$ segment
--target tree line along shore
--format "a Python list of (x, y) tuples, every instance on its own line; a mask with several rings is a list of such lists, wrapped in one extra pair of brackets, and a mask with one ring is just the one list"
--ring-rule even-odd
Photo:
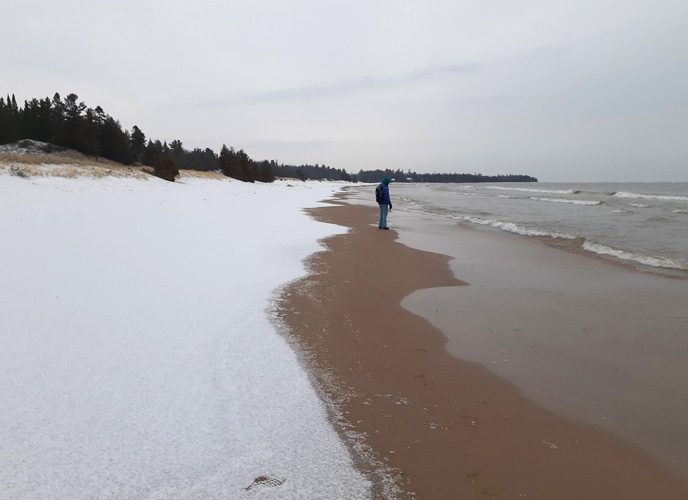
[(138, 126), (134, 125), (131, 130), (123, 129), (119, 121), (108, 114), (99, 106), (89, 107), (73, 92), (63, 98), (56, 92), (52, 98), (32, 99), (19, 106), (14, 95), (0, 98), (0, 144), (8, 144), (27, 139), (48, 143), (61, 148), (69, 148), (97, 158), (103, 158), (127, 165), (140, 165), (152, 167), (155, 175), (167, 180), (174, 181), (180, 169), (202, 171), (219, 171), (226, 176), (246, 182), (272, 182), (278, 177), (320, 180), (324, 179), (360, 182), (378, 182), (386, 176), (397, 182), (471, 182), (537, 182), (536, 178), (526, 175), (502, 175), (490, 176), (477, 173), (420, 173), (395, 169), (362, 170), (355, 174), (330, 166), (317, 164), (289, 165), (273, 160), (254, 160), (243, 150), (223, 145), (219, 154), (209, 148), (186, 150), (181, 140), (163, 141), (148, 138)]

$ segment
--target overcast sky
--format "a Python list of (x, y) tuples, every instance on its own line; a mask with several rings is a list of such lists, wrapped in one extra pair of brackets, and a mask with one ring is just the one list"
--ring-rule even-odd
[(290, 164), (318, 163), (357, 172), (361, 169), (388, 168), (429, 172), (526, 173), (545, 181), (688, 181), (688, 0), (556, 0), (390, 1), (264, 0), (238, 1), (122, 0), (107, 3), (90, 0), (11, 0), (2, 6), (0, 95), (15, 94), (20, 105), (24, 100), (76, 93), (90, 108), (99, 105), (129, 130), (136, 124), (150, 139), (181, 140), (186, 148), (209, 147), (218, 152), (223, 143), (246, 151), (254, 160), (273, 159)]

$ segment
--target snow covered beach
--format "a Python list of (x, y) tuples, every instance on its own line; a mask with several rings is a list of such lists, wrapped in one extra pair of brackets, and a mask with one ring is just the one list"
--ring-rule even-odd
[(371, 484), (353, 467), (348, 451), (327, 420), (326, 411), (297, 360), (269, 317), (271, 298), (278, 287), (305, 274), (302, 259), (319, 250), (318, 239), (343, 232), (343, 228), (314, 221), (301, 211), (336, 192), (336, 184), (279, 182), (269, 185), (186, 178), (173, 184), (157, 179), (31, 177), (27, 179), (10, 175), (0, 170), (0, 400), (0, 498), (42, 499), (267, 498), (368, 498)]
[[(495, 332), (518, 327), (513, 307), (533, 318), (568, 318), (542, 322), (552, 331), (576, 328), (580, 301), (561, 300), (563, 292), (599, 291), (619, 269), (601, 269), (602, 263), (502, 234), (482, 235), (424, 215), (395, 210), (393, 232), (378, 231), (369, 187), (346, 189), (345, 204), (318, 203), (340, 191), (341, 184), (282, 181), (268, 185), (187, 176), (173, 184), (125, 171), (94, 177), (60, 178), (62, 166), (30, 170), (27, 179), (0, 167), (0, 342), (0, 499), (85, 499), (400, 498), (403, 493), (420, 498), (448, 498), (461, 494), (571, 498), (685, 498), (686, 483), (632, 441), (623, 441), (610, 432), (569, 420), (530, 401), (516, 385), (480, 366), (451, 353), (456, 328), (464, 328), (474, 341), (487, 324)], [(503, 284), (541, 286), (554, 268), (563, 273), (551, 301), (509, 299), (495, 309)], [(666, 401), (685, 406), (682, 398), (666, 399), (666, 387), (648, 408), (660, 418), (655, 435), (685, 428), (682, 409), (667, 411)], [(525, 258), (547, 263), (548, 273), (523, 277)], [(476, 294), (469, 311), (454, 306), (465, 299), (444, 299), (439, 293)], [(686, 319), (680, 307), (659, 324), (672, 335), (672, 322)], [(610, 325), (613, 335), (622, 332), (622, 322), (584, 316), (590, 323)], [(429, 309), (416, 312), (401, 305), (416, 294)], [(327, 417), (342, 431), (355, 434), (348, 451)], [(564, 365), (559, 363), (540, 377), (554, 381)], [(296, 354), (279, 332), (283, 328), (302, 350)], [(568, 304), (573, 310), (556, 317), (547, 311)], [(303, 353), (312, 374), (307, 376), (296, 357)], [(313, 384), (337, 404), (333, 407), (314, 390)], [(584, 274), (568, 261), (579, 258)], [(656, 295), (664, 311), (671, 303)], [(633, 383), (635, 401), (642, 385)], [(510, 364), (518, 353), (509, 346)], [(618, 300), (633, 298), (625, 291)]]

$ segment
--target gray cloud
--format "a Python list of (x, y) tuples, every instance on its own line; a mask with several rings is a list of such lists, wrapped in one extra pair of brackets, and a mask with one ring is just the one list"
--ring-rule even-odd
[(129, 129), (136, 123), (150, 139), (182, 140), (186, 147), (219, 147), (222, 143), (244, 149), (252, 156), (274, 158), (287, 163), (323, 163), (352, 171), (384, 165), (421, 171), (481, 171), (485, 173), (527, 173), (545, 180), (688, 180), (688, 149), (684, 136), (688, 113), (688, 51), (684, 28), (688, 23), (688, 3), (683, 0), (576, 0), (553, 2), (548, 0), (423, 2), (415, 0), (387, 0), (338, 2), (257, 0), (253, 1), (124, 0), (108, 4), (78, 0), (27, 0), (7, 6), (8, 21), (0, 32), (0, 95), (15, 93), (18, 101), (74, 92), (90, 106), (100, 105)]
[(478, 73), (480, 65), (476, 63), (463, 63), (465, 64), (436, 65), (419, 68), (400, 75), (386, 76), (365, 76), (343, 81), (321, 83), (312, 85), (275, 90), (251, 92), (240, 94), (233, 98), (201, 101), (200, 105), (204, 107), (224, 107), (281, 102), (286, 101), (298, 101), (339, 98), (353, 95), (363, 92), (388, 90), (394, 88), (399, 88), (438, 78), (445, 78)]

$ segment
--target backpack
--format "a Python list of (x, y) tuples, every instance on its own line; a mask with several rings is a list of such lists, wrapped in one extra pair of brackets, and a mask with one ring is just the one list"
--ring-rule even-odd
[(385, 203), (384, 193), (383, 192), (382, 188), (382, 184), (381, 184), (376, 187), (375, 191), (376, 203), (381, 204)]

